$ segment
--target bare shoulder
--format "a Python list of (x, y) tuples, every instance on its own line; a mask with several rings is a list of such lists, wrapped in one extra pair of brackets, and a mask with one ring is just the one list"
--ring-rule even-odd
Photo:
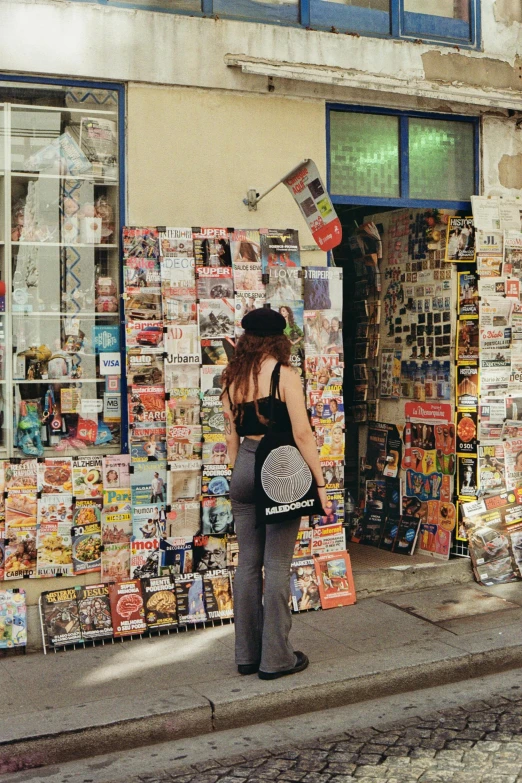
[(288, 397), (295, 397), (296, 393), (302, 396), (302, 386), (300, 377), (297, 371), (293, 368), (289, 366), (281, 366), (281, 385), (285, 402)]

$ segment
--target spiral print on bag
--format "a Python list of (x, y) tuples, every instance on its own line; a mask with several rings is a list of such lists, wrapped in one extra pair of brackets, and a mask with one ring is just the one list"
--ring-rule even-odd
[(264, 462), (261, 472), (261, 482), (266, 495), (276, 503), (291, 503), (301, 499), (311, 487), (312, 481), (312, 475), (310, 469), (297, 448), (289, 445), (285, 445), (272, 450)]

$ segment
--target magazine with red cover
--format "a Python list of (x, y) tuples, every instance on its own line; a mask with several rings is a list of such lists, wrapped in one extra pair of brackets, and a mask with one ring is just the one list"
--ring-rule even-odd
[(146, 630), (144, 603), (142, 596), (140, 579), (108, 584), (113, 628), (115, 637), (140, 634)]
[(318, 580), (322, 608), (326, 609), (354, 604), (356, 600), (356, 595), (349, 554), (345, 551), (315, 555), (315, 567)]

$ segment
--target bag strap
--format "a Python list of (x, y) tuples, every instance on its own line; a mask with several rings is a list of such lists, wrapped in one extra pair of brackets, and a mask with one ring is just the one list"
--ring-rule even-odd
[(280, 378), (281, 363), (277, 362), (272, 372), (270, 388), (270, 409), (268, 427), (269, 431), (272, 427), (274, 422), (274, 413), (276, 394), (280, 400), (280, 392), (279, 388)]

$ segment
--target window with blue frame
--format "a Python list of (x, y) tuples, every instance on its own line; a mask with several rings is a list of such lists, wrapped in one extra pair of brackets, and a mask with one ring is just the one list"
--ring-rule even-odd
[(309, 28), (387, 37), (393, 38), (420, 39), (476, 48), (480, 45), (480, 0), (76, 0), (103, 5), (137, 8), (167, 12), (220, 17), (289, 25), (298, 25)]
[(392, 111), (344, 106), (330, 106), (327, 111), (329, 190), (334, 201), (340, 203), (396, 206), (427, 207), (444, 202), (448, 208), (467, 209), (472, 195), (478, 192), (478, 118)]

